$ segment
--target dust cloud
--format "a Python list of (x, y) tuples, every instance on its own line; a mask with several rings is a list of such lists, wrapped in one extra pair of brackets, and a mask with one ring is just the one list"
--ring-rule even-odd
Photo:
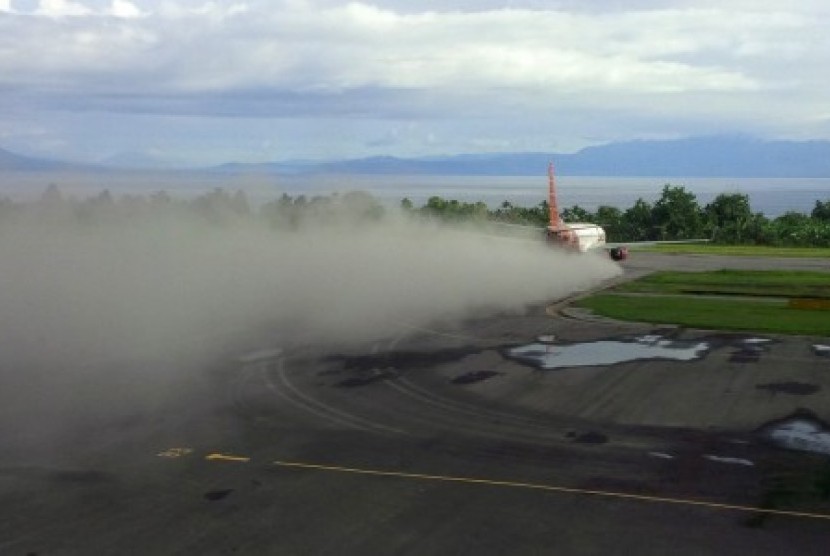
[(289, 231), (252, 218), (218, 224), (181, 216), (128, 219), (100, 218), (84, 225), (58, 217), (28, 213), (0, 224), (0, 371), (3, 411), (11, 405), (70, 410), (83, 399), (84, 388), (115, 405), (156, 387), (161, 375), (204, 364), (235, 342), (248, 348), (264, 347), (246, 344), (246, 334), (278, 345), (281, 332), (314, 341), (353, 342), (376, 339), (401, 331), (397, 324), (426, 325), (433, 321), (462, 319), (479, 310), (521, 311), (530, 303), (558, 298), (601, 282), (619, 273), (619, 267), (601, 255), (570, 254), (553, 250), (538, 242), (491, 237), (469, 230), (456, 229), (388, 212), (383, 218), (368, 223), (345, 218), (320, 225), (308, 221)]

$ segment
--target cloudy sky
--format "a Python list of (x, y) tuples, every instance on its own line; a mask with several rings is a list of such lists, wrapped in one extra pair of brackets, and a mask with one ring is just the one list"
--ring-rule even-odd
[(71, 160), (96, 161), (123, 153), (143, 153), (186, 164), (273, 160), (346, 158), (386, 154), (405, 156), (484, 152), (544, 151), (563, 152), (614, 141), (734, 133), (772, 139), (830, 139), (830, 4), (824, 0), (696, 0), (419, 0), (366, 0), (352, 3), (329, 0), (0, 0), (0, 147), (17, 152)]

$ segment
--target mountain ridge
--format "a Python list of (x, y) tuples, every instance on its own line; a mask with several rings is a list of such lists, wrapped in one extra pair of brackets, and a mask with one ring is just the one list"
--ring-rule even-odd
[[(707, 136), (664, 141), (638, 140), (587, 147), (575, 153), (564, 154), (533, 152), (462, 154), (407, 158), (383, 155), (343, 160), (319, 161), (282, 161), (254, 163), (230, 162), (205, 168), (191, 168), (190, 171), (232, 174), (260, 173), (281, 175), (316, 174), (411, 175), (452, 175), (531, 176), (543, 174), (549, 161), (555, 161), (558, 175), (585, 176), (658, 177), (830, 178), (830, 141), (771, 141), (733, 136)], [(119, 171), (118, 167), (55, 161), (15, 154), (0, 148), (0, 171), (45, 171), (70, 170)]]

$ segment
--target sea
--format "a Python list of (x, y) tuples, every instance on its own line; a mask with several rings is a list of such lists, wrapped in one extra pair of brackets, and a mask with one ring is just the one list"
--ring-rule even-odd
[[(704, 206), (722, 193), (748, 194), (752, 211), (762, 213), (768, 217), (779, 216), (789, 211), (811, 213), (817, 200), (830, 201), (830, 178), (686, 178), (582, 176), (557, 176), (557, 193), (560, 208), (577, 205), (592, 212), (602, 205), (625, 209), (630, 207), (640, 198), (650, 203), (657, 202), (665, 185), (681, 186), (695, 195), (699, 204)], [(547, 199), (547, 177), (505, 176), (346, 176), (342, 177), (320, 177), (314, 185), (328, 191), (336, 187), (364, 190), (385, 201), (396, 202), (408, 197), (417, 207), (424, 204), (432, 195), (467, 202), (481, 201), (494, 208), (507, 201), (516, 206), (532, 207)], [(285, 184), (291, 190), (290, 182)]]
[[(51, 184), (57, 185), (66, 196), (79, 198), (96, 194), (107, 188), (114, 196), (144, 194), (164, 190), (172, 196), (191, 197), (220, 187), (228, 191), (243, 190), (253, 206), (275, 199), (284, 193), (293, 196), (303, 195), (310, 197), (357, 190), (366, 191), (388, 205), (395, 205), (407, 197), (418, 207), (434, 196), (468, 202), (482, 201), (494, 209), (506, 201), (516, 206), (533, 207), (547, 198), (547, 176), (328, 175), (308, 175), (280, 176), (261, 174), (228, 175), (219, 173), (161, 172), (140, 172), (68, 174), (20, 172), (5, 172), (0, 175), (0, 195), (16, 200), (34, 200)], [(752, 211), (773, 218), (790, 211), (810, 214), (817, 200), (830, 201), (830, 178), (762, 178), (557, 176), (559, 206), (564, 208), (576, 205), (593, 212), (601, 205), (613, 206), (625, 210), (640, 198), (652, 203), (658, 200), (665, 185), (681, 186), (695, 195), (701, 207), (722, 193), (748, 194)]]

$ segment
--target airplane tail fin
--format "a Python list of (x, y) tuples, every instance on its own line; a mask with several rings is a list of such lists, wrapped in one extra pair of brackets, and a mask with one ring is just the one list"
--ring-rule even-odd
[(548, 167), (549, 189), (549, 200), (548, 200), (550, 216), (550, 227), (554, 229), (559, 229), (563, 227), (559, 212), (556, 194), (554, 167), (552, 160)]

